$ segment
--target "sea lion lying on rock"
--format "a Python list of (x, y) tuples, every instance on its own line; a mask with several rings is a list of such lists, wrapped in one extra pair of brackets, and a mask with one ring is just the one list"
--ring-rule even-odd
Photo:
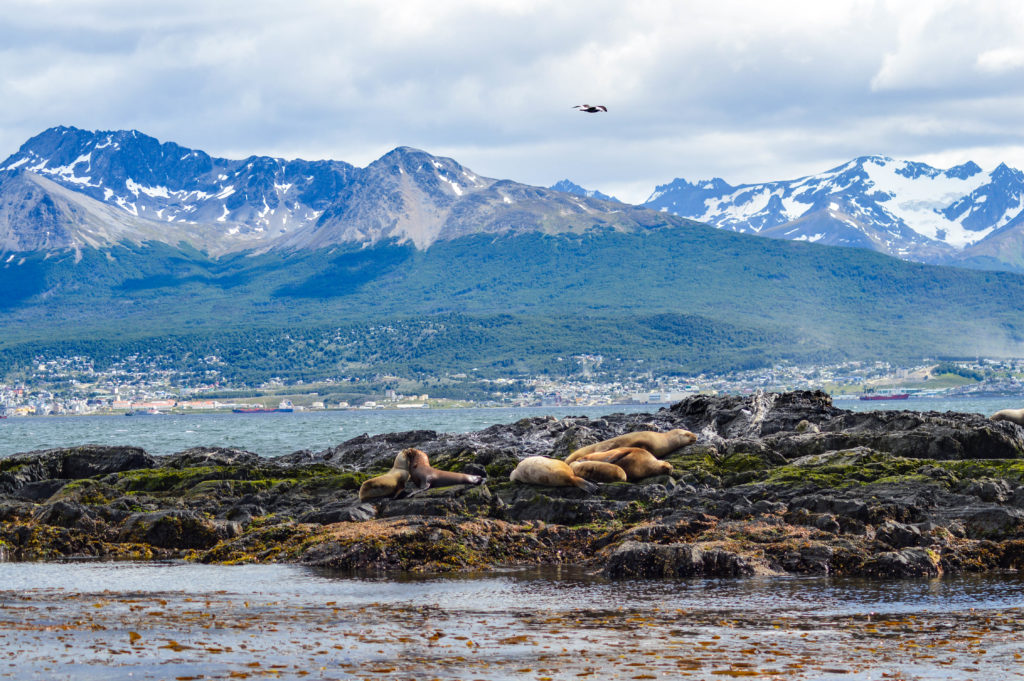
[(416, 489), (410, 492), (410, 496), (426, 490), (432, 487), (440, 487), (464, 484), (477, 485), (484, 483), (484, 477), (456, 472), (444, 471), (431, 467), (426, 453), (417, 449), (411, 448), (402, 451), (406, 456), (408, 464), (409, 477)]
[(515, 482), (553, 487), (575, 486), (592, 493), (598, 490), (597, 485), (579, 476), (563, 461), (542, 456), (531, 456), (522, 460), (511, 473), (510, 479)]
[(994, 421), (999, 421), (1003, 420), (1010, 421), (1018, 425), (1024, 426), (1024, 409), (1006, 409), (997, 411), (989, 418)]
[(657, 459), (652, 453), (645, 449), (633, 447), (623, 447), (605, 451), (586, 454), (573, 463), (588, 462), (602, 462), (614, 465), (622, 469), (629, 481), (633, 481), (657, 475), (668, 474), (672, 472), (672, 465), (668, 462)]
[(392, 467), (388, 473), (369, 479), (362, 483), (359, 490), (360, 502), (382, 497), (396, 497), (404, 491), (406, 483), (410, 479), (408, 452), (413, 450), (402, 450), (396, 457)]
[(627, 481), (627, 476), (624, 470), (617, 465), (600, 461), (578, 460), (569, 465), (575, 474), (589, 481), (602, 483), (621, 482)]
[(626, 447), (642, 448), (659, 458), (666, 456), (676, 450), (696, 442), (697, 436), (693, 433), (684, 429), (677, 428), (663, 433), (654, 431), (639, 431), (628, 433), (580, 448), (574, 451), (565, 459), (566, 463), (571, 463), (588, 454)]

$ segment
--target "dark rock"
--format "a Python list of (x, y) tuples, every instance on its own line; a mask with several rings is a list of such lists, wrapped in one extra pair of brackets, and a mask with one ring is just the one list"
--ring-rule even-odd
[(617, 548), (609, 557), (603, 571), (604, 576), (614, 579), (631, 578), (735, 577), (755, 574), (755, 570), (749, 561), (733, 553), (719, 549), (704, 551), (691, 544), (682, 543), (670, 544), (657, 544), (627, 541)]
[(475, 463), (468, 463), (463, 467), (461, 472), (470, 475), (478, 475), (485, 478), (487, 477), (487, 472), (486, 468), (483, 464)]
[(967, 536), (974, 539), (997, 538), (1016, 538), (1024, 536), (1024, 511), (1016, 508), (992, 507), (975, 511), (965, 518), (965, 528)]
[(666, 499), (669, 493), (664, 484), (651, 483), (647, 484), (639, 483), (612, 483), (603, 485), (600, 493), (603, 498), (619, 501), (657, 502)]
[(1011, 487), (1007, 481), (1001, 479), (997, 480), (988, 478), (969, 482), (962, 488), (962, 493), (976, 496), (982, 500), (987, 502), (1004, 503), (1011, 497)]
[(1024, 486), (1021, 486), (1014, 489), (1010, 497), (1006, 502), (1018, 508), (1024, 508)]
[(28, 501), (41, 502), (50, 498), (66, 485), (71, 480), (61, 479), (48, 479), (25, 483), (14, 491), (13, 497)]
[(831, 397), (821, 391), (795, 391), (787, 393), (760, 393), (751, 397), (726, 396), (714, 397), (701, 395), (687, 398), (671, 407), (671, 412), (687, 424), (690, 430), (701, 435), (713, 434), (722, 439), (757, 438), (783, 431), (796, 431), (798, 426), (802, 422), (819, 426), (844, 413), (832, 405)]
[(230, 448), (204, 447), (197, 447), (180, 452), (166, 458), (162, 464), (167, 467), (178, 469), (201, 466), (224, 466), (253, 465), (269, 462), (253, 452)]
[(457, 499), (449, 497), (415, 497), (403, 499), (391, 500), (381, 503), (380, 514), (383, 517), (412, 516), (419, 516), (442, 517), (455, 514), (460, 515), (465, 513), (465, 505)]
[(796, 548), (788, 550), (776, 557), (779, 566), (786, 572), (798, 574), (805, 574), (826, 575), (832, 572), (831, 564), (835, 552), (830, 546), (816, 541)]
[(46, 525), (69, 528), (77, 528), (89, 531), (96, 529), (97, 521), (95, 511), (81, 504), (59, 501), (50, 505), (42, 507), (34, 514), (33, 519), (37, 522)]
[(814, 519), (814, 525), (817, 529), (834, 534), (838, 534), (842, 531), (840, 525), (835, 516), (826, 513), (818, 516)]
[[(539, 521), (569, 525), (574, 525), (614, 519), (616, 513), (627, 507), (627, 502), (580, 498), (576, 495), (554, 496), (538, 492), (534, 492), (503, 500), (507, 507), (504, 514), (509, 520), (526, 521)], [(554, 494), (556, 490), (545, 490)], [(578, 493), (583, 491), (570, 488)]]
[(932, 551), (922, 548), (908, 548), (897, 552), (888, 552), (882, 553), (868, 560), (864, 567), (864, 573), (870, 576), (884, 578), (907, 578), (936, 577), (942, 573), (938, 556)]
[(439, 435), (433, 430), (419, 430), (396, 433), (390, 433), (373, 436), (363, 434), (326, 450), (312, 454), (300, 452), (276, 458), (277, 463), (288, 465), (316, 463), (326, 463), (332, 465), (364, 470), (374, 466), (389, 467), (398, 453), (402, 450), (410, 447), (423, 448), (424, 443), (436, 441)]
[(42, 450), (13, 455), (0, 461), (0, 494), (9, 494), (31, 483), (58, 479), (73, 480), (155, 466), (158, 462), (141, 448), (122, 446), (84, 445), (79, 447)]
[(237, 522), (243, 525), (247, 525), (253, 518), (265, 515), (267, 512), (264, 508), (256, 504), (249, 502), (232, 505), (225, 513), (225, 518), (230, 521)]
[(299, 518), (300, 522), (322, 524), (331, 524), (341, 522), (356, 522), (368, 520), (377, 516), (377, 508), (371, 503), (347, 504), (340, 503), (327, 505), (323, 508), (312, 511)]
[(787, 509), (787, 504), (780, 502), (775, 502), (762, 499), (752, 504), (752, 509), (755, 513), (764, 515), (769, 514), (781, 514), (785, 513)]
[(16, 523), (24, 521), (31, 517), (36, 508), (34, 504), (29, 503), (19, 500), (0, 500), (0, 522), (9, 523)]
[(875, 539), (895, 548), (903, 548), (922, 545), (922, 543), (926, 543), (920, 529), (916, 526), (912, 525), (908, 525), (890, 520), (884, 523), (875, 529)]
[(147, 544), (157, 547), (171, 549), (203, 549), (213, 547), (221, 538), (214, 523), (194, 511), (169, 510), (149, 513), (137, 513), (128, 517), (120, 532), (119, 541)]

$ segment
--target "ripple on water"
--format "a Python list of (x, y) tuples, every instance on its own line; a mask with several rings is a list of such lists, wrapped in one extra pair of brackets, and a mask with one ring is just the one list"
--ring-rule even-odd
[(1015, 575), (882, 583), (814, 578), (609, 582), (571, 568), (438, 577), (351, 578), (289, 565), (211, 566), (177, 563), (77, 563), (73, 564), (0, 564), (0, 624), (1, 678), (101, 678), (112, 671), (163, 678), (286, 676), (358, 676), (362, 678), (579, 678), (626, 679), (675, 677), (680, 675), (810, 679), (851, 678), (1004, 679), (1019, 671), (1022, 581)]

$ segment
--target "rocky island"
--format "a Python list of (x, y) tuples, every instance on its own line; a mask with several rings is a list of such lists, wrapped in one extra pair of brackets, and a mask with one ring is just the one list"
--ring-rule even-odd
[[(650, 414), (614, 414), (599, 419), (536, 417), (464, 434), (417, 431), (358, 437), (320, 452), (302, 451), (272, 459), (236, 449), (201, 448), (155, 457), (136, 447), (90, 445), (17, 454), (0, 460), (0, 560), (179, 558), (210, 563), (291, 562), (349, 571), (463, 571), (505, 566), (575, 564), (614, 578), (826, 574), (893, 578), (1018, 569), (1024, 564), (1024, 427), (974, 414), (895, 411), (857, 413), (837, 408), (825, 393), (802, 391), (741, 397), (695, 396)], [(511, 482), (508, 476), (522, 458), (539, 455), (562, 458), (579, 447), (638, 430), (665, 431), (682, 427), (698, 435), (698, 441), (667, 456), (673, 472), (635, 482), (604, 483), (595, 494), (575, 487), (553, 488)], [(435, 468), (486, 476), (486, 483), (433, 489), (405, 498), (360, 503), (357, 491), (364, 480), (389, 470), (397, 452), (409, 446), (424, 450)]]

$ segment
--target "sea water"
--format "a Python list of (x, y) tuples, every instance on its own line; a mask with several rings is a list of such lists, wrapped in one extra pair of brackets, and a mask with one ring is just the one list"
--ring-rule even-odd
[[(0, 420), (0, 457), (20, 452), (85, 444), (128, 445), (140, 447), (154, 455), (169, 454), (199, 446), (233, 447), (272, 457), (300, 450), (320, 451), (365, 433), (371, 435), (420, 429), (454, 433), (472, 432), (496, 424), (511, 423), (526, 417), (602, 416), (613, 413), (643, 413), (654, 412), (668, 405), (609, 405), (592, 407), (471, 408), (457, 409), (379, 410), (338, 410), (283, 413), (242, 414), (228, 413), (171, 415), (24, 417)], [(989, 415), (1002, 408), (1018, 408), (1024, 405), (1023, 397), (1015, 398), (908, 399), (891, 401), (835, 400), (836, 406), (857, 411), (894, 409), (972, 412)]]
[(77, 564), (0, 564), (0, 678), (39, 679), (173, 678), (548, 679), (772, 678), (783, 679), (1011, 679), (1024, 671), (1024, 579), (1015, 574), (888, 582), (798, 577), (702, 580), (606, 580), (578, 569), (556, 568), (455, 576), (351, 576), (282, 565), (210, 566), (179, 563), (81, 563)]

